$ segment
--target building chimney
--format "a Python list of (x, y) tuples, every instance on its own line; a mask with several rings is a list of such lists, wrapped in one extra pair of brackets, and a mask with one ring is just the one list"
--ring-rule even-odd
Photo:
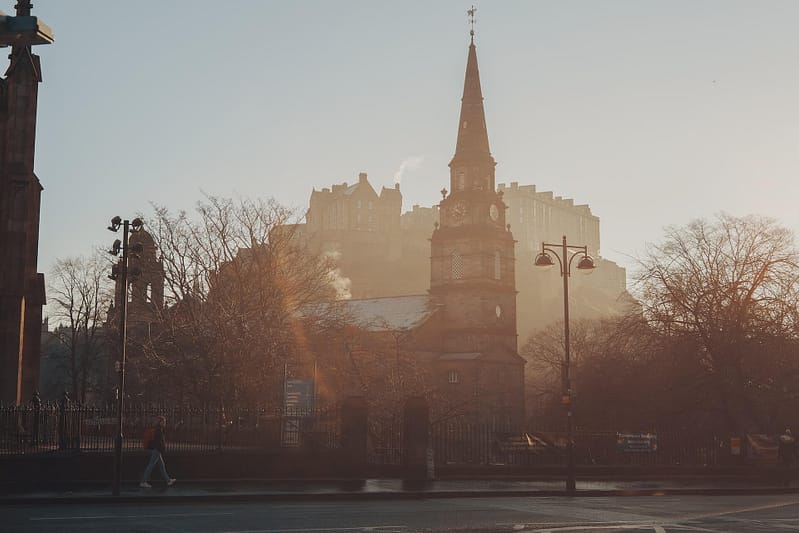
[(362, 172), (360, 173), (359, 174), (359, 183), (363, 183), (367, 182), (367, 173), (363, 172)]

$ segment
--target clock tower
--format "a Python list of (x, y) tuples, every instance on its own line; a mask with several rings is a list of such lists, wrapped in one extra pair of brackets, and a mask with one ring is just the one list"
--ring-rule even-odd
[(495, 161), (490, 152), (473, 31), (469, 48), (455, 153), (450, 163), (450, 190), (443, 189), (440, 205), (440, 225), (434, 230), (431, 240), (431, 276), (430, 295), (442, 306), (443, 318), (442, 350), (456, 359), (456, 354), (470, 354), (484, 362), (509, 363), (522, 368), (517, 352), (514, 238), (506, 221), (506, 205), (495, 187)]

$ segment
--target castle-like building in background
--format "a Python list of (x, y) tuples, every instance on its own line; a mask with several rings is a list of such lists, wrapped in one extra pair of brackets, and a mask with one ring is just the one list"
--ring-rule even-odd
[[(342, 296), (356, 299), (420, 294), (430, 288), (430, 232), (441, 222), (439, 206), (425, 207), (414, 205), (410, 211), (401, 213), (402, 197), (398, 185), (393, 189), (383, 188), (379, 196), (362, 172), (356, 185), (344, 183), (312, 193), (305, 224), (297, 228), (315, 250), (331, 254), (339, 268), (338, 274), (346, 291)], [(517, 293), (517, 329), (523, 343), (531, 333), (562, 319), (562, 285), (557, 271), (544, 272), (533, 267), (534, 258), (540, 251), (542, 242), (559, 242), (564, 234), (572, 241), (587, 245), (598, 267), (588, 276), (576, 276), (571, 280), (572, 315), (573, 319), (610, 317), (624, 312), (630, 300), (627, 294), (625, 269), (600, 255), (600, 221), (587, 204), (575, 204), (572, 199), (556, 196), (550, 191), (538, 191), (535, 185), (521, 185), (513, 181), (508, 185), (501, 183), (495, 188), (505, 205), (504, 215), (505, 225), (510, 224), (516, 242), (514, 268)]]
[(516, 240), (516, 259), (517, 285), (519, 292), (519, 332), (523, 340), (534, 331), (562, 318), (562, 285), (559, 273), (555, 269), (546, 272), (533, 268), (535, 256), (541, 252), (542, 242), (559, 243), (564, 235), (573, 243), (587, 246), (589, 253), (594, 257), (596, 266), (589, 276), (573, 276), (570, 282), (571, 313), (572, 319), (588, 318), (593, 319), (610, 317), (626, 312), (631, 301), (626, 288), (626, 270), (615, 263), (602, 257), (600, 251), (600, 221), (587, 204), (575, 204), (572, 199), (555, 196), (551, 191), (538, 191), (535, 185), (521, 185), (512, 181), (509, 186), (503, 183), (497, 185), (508, 207), (508, 223), (512, 226)]

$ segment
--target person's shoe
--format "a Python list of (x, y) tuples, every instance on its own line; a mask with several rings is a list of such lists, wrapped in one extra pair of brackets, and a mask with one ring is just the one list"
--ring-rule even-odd
[(171, 478), (166, 481), (167, 486), (172, 486), (176, 481), (176, 479), (174, 478)]
[(141, 488), (152, 488), (152, 485), (147, 482), (143, 481), (139, 484), (140, 489)]

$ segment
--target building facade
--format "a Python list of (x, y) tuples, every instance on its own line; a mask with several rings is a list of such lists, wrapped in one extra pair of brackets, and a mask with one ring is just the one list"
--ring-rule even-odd
[[(0, 79), (0, 402), (15, 403), (29, 400), (38, 387), (41, 350), (42, 307), (45, 302), (45, 288), (44, 275), (38, 272), (38, 251), (41, 185), (34, 171), (34, 151), (35, 147), (38, 86), (42, 79), (40, 57), (32, 53), (32, 45), (53, 42), (50, 30), (31, 15), (31, 4), (29, 0), (17, 0), (15, 17), (7, 17), (0, 31), (0, 45), (11, 45), (10, 62), (5, 78)], [(14, 32), (13, 27), (26, 27), (24, 31)]]

